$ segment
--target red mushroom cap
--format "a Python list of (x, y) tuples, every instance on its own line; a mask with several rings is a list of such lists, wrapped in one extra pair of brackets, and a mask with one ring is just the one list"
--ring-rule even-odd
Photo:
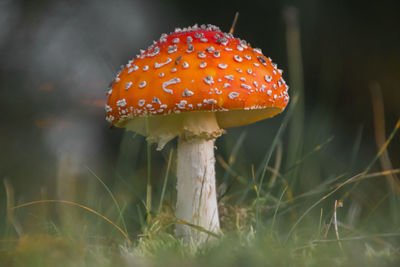
[[(267, 118), (281, 112), (287, 105), (289, 98), (287, 91), (288, 87), (282, 77), (282, 71), (268, 58), (263, 55), (260, 49), (250, 47), (245, 41), (235, 38), (230, 34), (221, 32), (217, 27), (209, 25), (199, 27), (195, 26), (184, 29), (176, 29), (174, 33), (167, 35), (163, 34), (159, 40), (127, 64), (117, 75), (108, 94), (108, 103), (106, 107), (108, 121), (117, 126), (122, 126), (126, 120), (142, 116), (151, 116), (194, 111), (218, 111), (217, 118), (222, 128), (241, 125)], [(222, 114), (227, 111), (238, 110), (254, 110), (265, 109), (265, 112), (256, 112), (252, 115), (248, 115), (248, 120), (235, 121), (234, 115), (232, 119), (223, 118), (230, 114)]]
[[(163, 34), (160, 39), (127, 64), (116, 76), (108, 93), (108, 102), (105, 107), (107, 114), (106, 120), (119, 127), (125, 127), (150, 137), (155, 134), (158, 143), (161, 135), (168, 135), (168, 140), (182, 133), (175, 128), (185, 127), (183, 121), (200, 117), (197, 113), (206, 111), (213, 112), (218, 127), (223, 128), (244, 125), (276, 115), (284, 110), (289, 100), (288, 87), (282, 77), (282, 73), (272, 61), (264, 56), (260, 49), (251, 47), (246, 41), (235, 38), (231, 34), (221, 32), (219, 28), (211, 25), (196, 26), (177, 30), (169, 35)], [(145, 129), (145, 122), (144, 118), (150, 122), (150, 132)], [(220, 134), (214, 131), (214, 138)], [(209, 129), (200, 131), (210, 133)]]

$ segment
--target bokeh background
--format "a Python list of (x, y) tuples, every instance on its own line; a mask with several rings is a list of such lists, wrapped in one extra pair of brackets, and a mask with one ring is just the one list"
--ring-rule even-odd
[[(184, 27), (198, 23), (213, 24), (228, 32), (236, 10), (240, 13), (235, 35), (262, 49), (265, 55), (271, 57), (283, 71), (292, 93), (299, 89), (291, 84), (287, 48), (288, 14), (297, 13), (299, 21), (303, 75), (301, 102), (304, 107), (304, 115), (298, 135), (301, 156), (334, 136), (318, 155), (309, 158), (295, 176), (294, 191), (299, 193), (312, 186), (322, 183), (326, 177), (344, 172), (361, 172), (377, 152), (374, 129), (371, 87), (379, 87), (384, 100), (386, 136), (391, 132), (400, 114), (400, 1), (271, 1), (259, 0), (247, 1), (127, 0), (104, 1), (94, 0), (75, 1), (13, 0), (0, 0), (0, 178), (12, 185), (16, 204), (41, 199), (63, 199), (76, 201), (104, 211), (106, 215), (116, 217), (109, 197), (92, 173), (98, 175), (113, 191), (125, 210), (130, 232), (139, 231), (138, 207), (145, 196), (146, 168), (146, 143), (143, 137), (117, 129), (110, 129), (104, 118), (105, 93), (117, 70), (142, 49), (147, 47), (163, 33), (169, 33), (176, 27)], [(250, 166), (260, 164), (280, 125), (284, 114), (275, 118), (231, 130), (218, 140), (216, 153), (227, 160), (238, 140), (242, 140), (237, 158), (237, 167), (244, 176), (250, 177)], [(173, 141), (161, 153), (151, 149), (153, 194), (159, 194), (169, 152), (176, 145)], [(73, 208), (64, 208), (51, 214), (52, 222), (64, 221), (75, 217), (84, 220), (81, 211), (74, 215)], [(400, 166), (400, 138), (395, 136), (389, 148), (389, 155), (393, 166)], [(290, 134), (284, 134), (282, 139), (283, 163), (290, 155)], [(32, 212), (21, 216), (39, 226), (30, 231), (40, 231), (43, 222)], [(381, 183), (371, 185), (368, 192), (389, 191), (383, 179)], [(3, 181), (0, 186), (1, 213), (6, 214)], [(168, 186), (168, 198), (173, 202), (173, 181)], [(217, 170), (221, 183), (224, 170), (218, 163)]]

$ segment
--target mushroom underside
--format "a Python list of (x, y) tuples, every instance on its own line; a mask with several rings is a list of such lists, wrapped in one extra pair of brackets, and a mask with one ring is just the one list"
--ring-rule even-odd
[(120, 122), (117, 126), (126, 128), (147, 137), (149, 142), (158, 144), (158, 149), (162, 149), (167, 142), (177, 136), (183, 136), (188, 139), (199, 138), (210, 140), (217, 138), (224, 133), (224, 128), (234, 127), (252, 123), (274, 116), (282, 111), (280, 108), (272, 107), (270, 108), (247, 110), (212, 111), (196, 111), (184, 112), (177, 114), (159, 115), (144, 117), (137, 117)]

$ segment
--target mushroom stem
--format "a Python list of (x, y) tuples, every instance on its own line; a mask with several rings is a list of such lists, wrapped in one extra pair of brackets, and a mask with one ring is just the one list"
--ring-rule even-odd
[[(214, 145), (215, 139), (208, 140), (201, 138), (188, 139), (181, 135), (178, 140), (177, 171), (177, 193), (176, 216), (178, 219), (182, 219), (193, 224), (200, 226), (209, 231), (217, 233), (220, 229), (216, 191)], [(197, 243), (202, 243), (211, 237), (206, 233), (184, 224), (176, 224), (176, 234), (184, 239), (187, 243), (193, 241)]]

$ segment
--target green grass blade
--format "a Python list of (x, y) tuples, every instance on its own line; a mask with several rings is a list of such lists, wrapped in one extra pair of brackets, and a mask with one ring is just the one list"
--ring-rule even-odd
[[(256, 217), (258, 220), (259, 216), (259, 212), (260, 208), (259, 200), (262, 189), (263, 183), (268, 166), (270, 159), (275, 148), (278, 142), (278, 141), (286, 127), (291, 117), (293, 111), (295, 107), (298, 100), (298, 97), (294, 96), (293, 99), (288, 111), (282, 123), (279, 128), (277, 133), (274, 138), (272, 144), (265, 157), (263, 161), (263, 164), (259, 167), (263, 166), (258, 186), (256, 203)], [(260, 167), (259, 170), (261, 170)]]
[(138, 215), (141, 228), (143, 229), (145, 224), (144, 221), (144, 220), (141, 209), (139, 204), (136, 205), (137, 213)]
[(298, 96), (294, 96), (292, 101), (286, 114), (275, 136), (271, 145), (264, 158), (262, 163), (256, 173), (257, 178), (260, 174), (259, 190), (261, 190), (265, 176), (271, 156), (277, 144), (279, 139), (286, 128), (287, 125), (292, 115), (296, 105), (297, 105), (298, 100)]
[(245, 131), (241, 133), (234, 146), (228, 160), (228, 165), (225, 171), (222, 181), (227, 184), (229, 179), (230, 172), (229, 171), (234, 163), (238, 152), (244, 141), (247, 134)]
[[(289, 123), (289, 127), (287, 145), (286, 166), (292, 166), (298, 160), (302, 153), (303, 148), (305, 113), (305, 100), (304, 85), (303, 62), (302, 58), (300, 22), (298, 10), (293, 7), (286, 7), (283, 12), (283, 16), (286, 26), (286, 44), (290, 84), (293, 92), (298, 96), (298, 101), (294, 110), (292, 119)], [(291, 188), (298, 178), (298, 168), (295, 168), (287, 178), (291, 186)]]
[(123, 228), (126, 233), (128, 232), (127, 229), (125, 221), (123, 215), (122, 211), (118, 203), (113, 194), (107, 185), (103, 182), (101, 178), (96, 175), (89, 167), (85, 165), (85, 167), (100, 183), (105, 189), (110, 196), (113, 202), (117, 209), (119, 215), (119, 219), (121, 220)]
[(288, 167), (282, 174), (286, 174), (291, 171), (295, 169), (297, 166), (301, 164), (310, 157), (314, 154), (319, 151), (326, 145), (330, 143), (334, 138), (334, 136), (332, 136), (330, 137), (322, 143), (318, 145), (313, 149), (304, 155), (301, 159), (297, 160), (294, 164)]
[[(362, 176), (358, 178), (361, 179), (366, 176), (372, 167), (381, 156), (387, 148), (396, 134), (400, 127), (400, 120), (399, 118), (395, 126), (390, 135), (386, 141), (379, 150), (372, 161), (371, 161), (365, 169), (360, 175)], [(350, 191), (351, 192), (358, 186), (359, 182), (359, 181), (355, 183), (349, 191), (347, 191), (345, 197), (349, 195)]]
[[(151, 191), (152, 191), (151, 186), (151, 146), (150, 142), (147, 142), (147, 168), (147, 177), (146, 196), (146, 208), (147, 222), (150, 223), (151, 219), (151, 204), (152, 200)], [(149, 125), (148, 118), (147, 116), (145, 121), (146, 127), (146, 136), (149, 136)]]
[(167, 166), (167, 168), (163, 184), (160, 200), (158, 211), (158, 215), (159, 214), (161, 213), (162, 205), (164, 199), (166, 188), (167, 183), (170, 170), (171, 163), (172, 161), (173, 149), (171, 149), (169, 155)]
[(357, 156), (360, 150), (363, 133), (364, 127), (361, 125), (360, 125), (357, 131), (357, 133), (351, 153), (350, 166), (350, 168), (353, 168), (356, 162), (357, 158)]
[(280, 204), (285, 193), (288, 187), (286, 186), (283, 190), (280, 196), (279, 200), (275, 209), (271, 225), (270, 230), (271, 235), (272, 235), (275, 223), (278, 210), (280, 206)]
[[(286, 240), (285, 239), (284, 243), (288, 243), (287, 242), (295, 229), (297, 226), (302, 220), (310, 211), (324, 200), (327, 198), (325, 197), (324, 197), (320, 199), (312, 205), (299, 217), (295, 223), (291, 228), (287, 235)], [(331, 193), (327, 195), (331, 195), (332, 191)]]

